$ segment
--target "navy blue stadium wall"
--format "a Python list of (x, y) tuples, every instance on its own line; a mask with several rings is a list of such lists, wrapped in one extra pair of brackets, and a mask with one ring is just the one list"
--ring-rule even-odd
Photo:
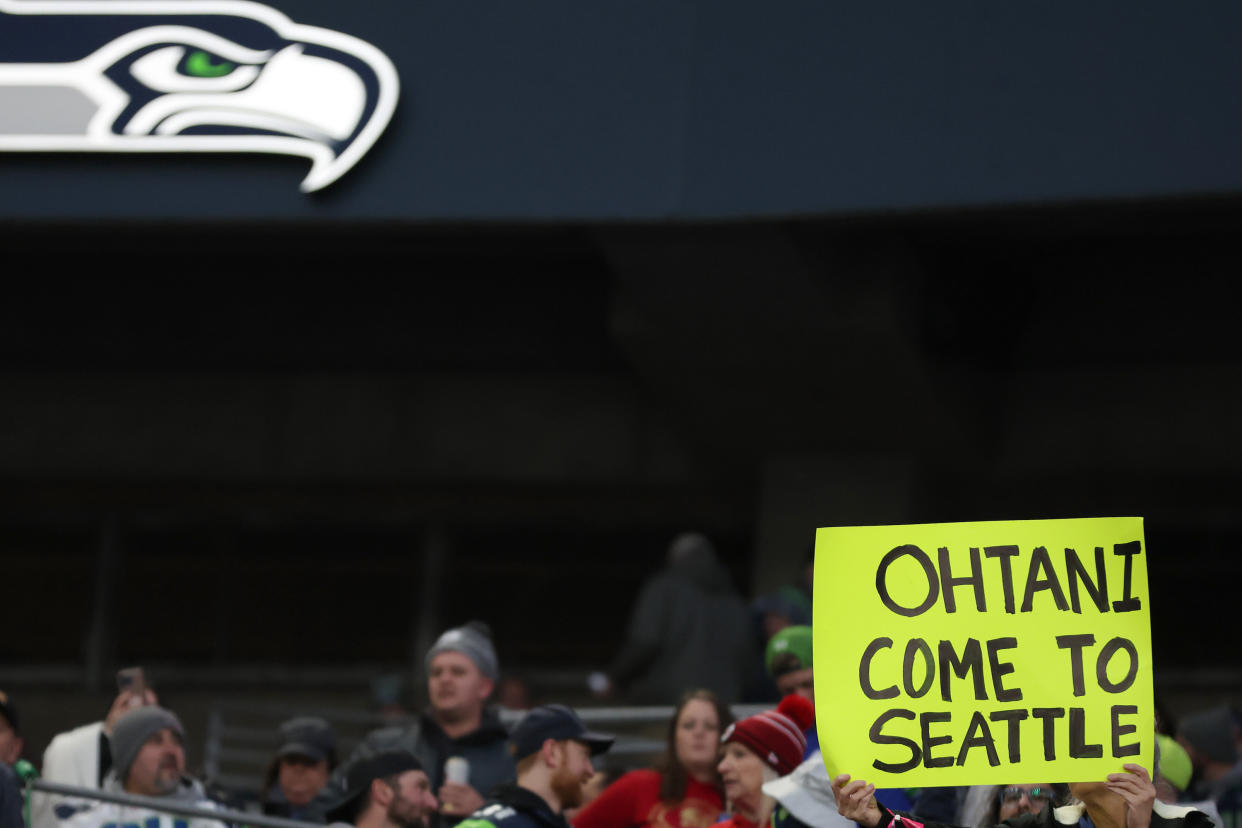
[[(1221, 0), (1187, 6), (1153, 2), (1060, 4), (930, 3), (914, 0), (860, 3), (637, 0), (586, 4), (573, 0), (445, 0), (353, 3), (275, 0), (274, 7), (297, 22), (339, 31), (372, 44), (392, 60), (402, 86), (393, 119), (374, 147), (340, 180), (309, 196), (297, 188), (309, 165), (305, 158), (255, 155), (0, 152), (0, 218), (279, 218), (335, 220), (700, 220), (1159, 197), (1230, 192), (1242, 186), (1242, 108), (1235, 90), (1242, 76), (1242, 51), (1236, 49), (1242, 6)], [(32, 30), (30, 16), (0, 12), (0, 61), (56, 62), (74, 59), (65, 20)]]

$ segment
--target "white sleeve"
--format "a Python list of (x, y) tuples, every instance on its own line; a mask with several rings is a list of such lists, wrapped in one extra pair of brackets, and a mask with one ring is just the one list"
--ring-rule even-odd
[[(98, 787), (98, 767), (99, 735), (102, 731), (102, 721), (56, 735), (44, 752), (41, 778), (49, 781), (93, 789)], [(31, 828), (59, 828), (70, 823), (57, 818), (56, 810), (57, 805), (71, 804), (77, 801), (63, 796), (36, 792), (32, 795), (31, 808)]]

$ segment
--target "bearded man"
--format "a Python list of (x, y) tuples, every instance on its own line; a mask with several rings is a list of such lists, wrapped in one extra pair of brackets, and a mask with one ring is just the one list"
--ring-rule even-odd
[[(120, 792), (162, 799), (174, 803), (216, 809), (215, 803), (207, 799), (201, 784), (185, 775), (184, 730), (176, 714), (157, 706), (145, 706), (126, 712), (117, 719), (112, 731), (110, 749), (113, 765), (101, 787), (103, 791)], [(142, 807), (98, 801), (80, 802), (67, 800), (55, 806), (62, 828), (114, 828), (118, 825), (139, 825), (148, 828), (224, 828), (223, 822), (198, 817), (191, 819)]]
[(348, 823), (360, 828), (427, 828), (430, 817), (438, 807), (429, 779), (419, 760), (407, 751), (388, 751), (363, 759), (350, 768), (347, 779), (348, 787), (344, 798), (328, 811), (327, 817), (335, 823)]
[(547, 705), (530, 710), (514, 729), (510, 737), (510, 749), (517, 762), (517, 784), (493, 788), (490, 800), (467, 820), (459, 823), (458, 828), (569, 828), (562, 812), (581, 805), (584, 787), (594, 774), (591, 758), (611, 748), (614, 736), (589, 732), (576, 713), (565, 705)]

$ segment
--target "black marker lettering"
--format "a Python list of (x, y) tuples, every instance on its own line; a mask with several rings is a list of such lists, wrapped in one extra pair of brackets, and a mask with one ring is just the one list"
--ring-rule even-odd
[(883, 726), (891, 719), (896, 718), (915, 720), (916, 716), (913, 711), (905, 709), (890, 709), (881, 715), (870, 728), (869, 735), (871, 743), (879, 745), (903, 745), (911, 751), (911, 757), (907, 761), (899, 763), (888, 763), (877, 759), (872, 762), (874, 768), (889, 773), (903, 773), (917, 766), (921, 760), (921, 751), (917, 742), (904, 737), (886, 735), (882, 733)]
[[(1045, 547), (1040, 546), (1033, 550), (1028, 572), (1021, 612), (1031, 612), (1034, 594), (1040, 591), (1047, 590), (1051, 591), (1057, 608), (1063, 611), (1069, 609), (1056, 574), (1051, 564), (1049, 555)], [(1042, 570), (1045, 576), (1041, 579), (1037, 577), (1037, 570)]]
[(940, 641), (938, 647), (941, 696), (944, 701), (951, 701), (951, 678), (954, 674), (960, 679), (965, 679), (969, 673), (973, 676), (974, 698), (978, 700), (988, 699), (985, 685), (980, 642), (974, 638), (969, 638), (963, 652), (960, 661), (951, 642), (947, 640)]
[(1028, 712), (1024, 709), (1011, 709), (991, 712), (988, 717), (993, 721), (1006, 721), (1008, 730), (1008, 760), (1010, 764), (1018, 764), (1021, 759), (1020, 722), (1028, 718)]
[(1006, 614), (1015, 614), (1015, 607), (1011, 559), (1019, 553), (1019, 547), (1015, 545), (984, 547), (984, 554), (990, 558), (995, 558), (999, 560), (1002, 576), (1002, 584), (1004, 599), (1004, 606)]
[(1077, 614), (1081, 614), (1081, 608), (1078, 587), (1080, 582), (1085, 586), (1089, 595), (1099, 612), (1104, 613), (1109, 612), (1109, 604), (1107, 596), (1107, 580), (1103, 547), (1096, 546), (1094, 552), (1095, 556), (1096, 580), (1092, 581), (1074, 549), (1065, 548), (1066, 565), (1072, 611)]
[(1017, 639), (1013, 637), (1005, 637), (989, 640), (987, 646), (990, 669), (994, 693), (997, 701), (1008, 702), (1022, 700), (1023, 694), (1021, 688), (1006, 689), (1003, 685), (1003, 677), (1009, 673), (1013, 673), (1015, 668), (1011, 662), (1001, 662), (998, 654), (1000, 650), (1013, 648), (1017, 647)]
[(949, 556), (949, 550), (945, 547), (939, 547), (938, 554), (941, 588), (947, 614), (956, 612), (954, 588), (958, 586), (971, 585), (973, 588), (976, 608), (978, 612), (986, 612), (986, 600), (978, 547), (970, 547), (970, 577), (952, 577)]
[(968, 727), (956, 760), (958, 766), (964, 765), (969, 749), (980, 745), (986, 749), (989, 766), (995, 767), (999, 765), (1000, 761), (995, 748), (995, 744), (986, 720), (980, 711), (975, 711)]
[[(935, 677), (935, 662), (929, 645), (922, 638), (914, 638), (909, 641), (906, 647), (903, 662), (903, 683), (906, 694), (912, 698), (919, 698), (927, 693)], [(913, 685), (913, 676), (915, 653), (921, 653), (924, 661), (925, 674), (921, 685), (916, 689)]]
[(893, 644), (893, 640), (886, 637), (881, 637), (873, 640), (866, 648), (860, 661), (859, 672), (859, 683), (863, 692), (869, 699), (878, 700), (894, 698), (900, 694), (896, 684), (882, 690), (875, 690), (870, 680), (870, 664), (877, 651), (884, 648), (890, 648)]
[[(903, 545), (893, 549), (882, 558), (877, 571), (876, 586), (881, 600), (891, 611), (906, 617), (916, 617), (934, 605), (939, 595), (939, 583), (932, 560), (918, 547), (913, 545)], [(888, 568), (891, 564), (904, 555), (909, 555), (915, 558), (923, 568), (928, 580), (928, 593), (922, 604), (912, 609), (901, 606), (890, 596), (885, 581)]]
[(1139, 711), (1136, 705), (1112, 705), (1111, 710), (1112, 756), (1116, 758), (1139, 755), (1140, 751), (1139, 743), (1124, 745), (1119, 744), (1121, 737), (1137, 731), (1137, 726), (1132, 724), (1122, 725), (1119, 721), (1119, 715), (1135, 715)]
[(930, 723), (937, 722), (951, 722), (951, 716), (950, 712), (923, 712), (920, 717), (923, 757), (923, 765), (927, 768), (950, 767), (954, 762), (953, 756), (933, 757), (931, 752), (934, 747), (951, 743), (953, 738), (949, 736), (930, 737)]
[(1073, 687), (1073, 696), (1078, 697), (1085, 695), (1085, 686), (1083, 660), (1083, 648), (1095, 644), (1094, 634), (1079, 634), (1077, 635), (1063, 635), (1055, 637), (1058, 647), (1062, 649), (1070, 649)]
[(1085, 743), (1085, 708), (1072, 707), (1069, 711), (1069, 758), (1100, 758), (1103, 754), (1102, 745), (1098, 744), (1091, 745)]
[[(1110, 693), (1119, 693), (1125, 691), (1134, 683), (1138, 668), (1138, 656), (1136, 648), (1132, 642), (1124, 638), (1118, 637), (1112, 639), (1103, 646), (1097, 659), (1097, 680), (1101, 688)], [(1129, 656), (1130, 662), (1128, 672), (1120, 682), (1115, 684), (1110, 681), (1107, 672), (1108, 664), (1118, 649), (1124, 649)]]
[(1064, 708), (1033, 708), (1031, 712), (1032, 716), (1043, 721), (1043, 749), (1045, 761), (1055, 761), (1055, 720), (1064, 717), (1065, 713)]
[(1141, 609), (1141, 599), (1131, 596), (1132, 582), (1132, 568), (1133, 556), (1141, 554), (1141, 542), (1137, 540), (1120, 544), (1114, 544), (1114, 555), (1124, 556), (1123, 585), (1123, 600), (1113, 602), (1113, 609), (1117, 612), (1135, 611)]

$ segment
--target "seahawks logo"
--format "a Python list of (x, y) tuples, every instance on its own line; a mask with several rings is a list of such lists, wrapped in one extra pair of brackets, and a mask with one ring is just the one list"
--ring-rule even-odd
[(265, 153), (308, 157), (312, 165), (300, 188), (308, 193), (338, 181), (372, 147), (389, 122), (398, 100), (398, 79), (391, 61), (372, 45), (343, 33), (294, 23), (273, 8), (245, 0), (0, 0), (0, 151), (43, 152), (190, 152)]

